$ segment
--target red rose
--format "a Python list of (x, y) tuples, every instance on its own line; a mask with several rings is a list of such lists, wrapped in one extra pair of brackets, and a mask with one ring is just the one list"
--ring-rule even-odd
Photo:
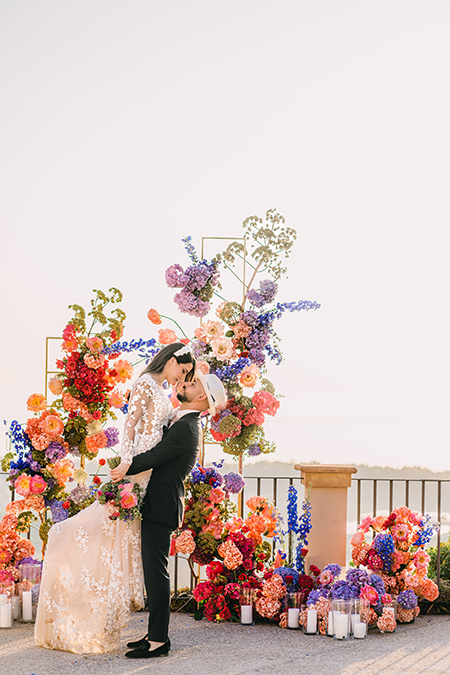
[(257, 570), (259, 571), (263, 571), (264, 569), (264, 564), (262, 562), (258, 562), (257, 565)]
[(247, 581), (247, 575), (243, 573), (239, 575), (239, 580), (242, 581)]
[(97, 476), (94, 476), (93, 480), (94, 484), (99, 485), (101, 483), (101, 479)]
[(243, 562), (243, 566), (245, 570), (251, 570), (253, 566), (251, 559), (245, 559)]
[(303, 557), (307, 555), (308, 553), (308, 549), (304, 548), (301, 549), (301, 554)]
[(100, 461), (99, 462), (100, 466), (104, 466), (106, 462), (106, 460), (102, 458), (98, 460)]
[(67, 510), (70, 506), (70, 503), (67, 499), (62, 505), (63, 508)]
[(95, 420), (99, 420), (101, 417), (101, 412), (97, 410), (92, 413), (92, 415)]

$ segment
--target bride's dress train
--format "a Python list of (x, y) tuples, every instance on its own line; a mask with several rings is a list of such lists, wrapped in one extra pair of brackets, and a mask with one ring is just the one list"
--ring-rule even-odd
[[(56, 524), (51, 528), (45, 557), (35, 632), (36, 641), (40, 646), (79, 653), (103, 653), (117, 648), (121, 630), (127, 623), (131, 609), (140, 609), (144, 606), (140, 532), (140, 521), (127, 524), (120, 520), (110, 520), (108, 509), (95, 501), (91, 506), (71, 518)], [(161, 440), (163, 427), (171, 418), (173, 410), (168, 397), (148, 373), (136, 382), (131, 394), (121, 451), (121, 459), (129, 464), (133, 456), (151, 449)], [(151, 470), (132, 477), (145, 490), (149, 482)]]

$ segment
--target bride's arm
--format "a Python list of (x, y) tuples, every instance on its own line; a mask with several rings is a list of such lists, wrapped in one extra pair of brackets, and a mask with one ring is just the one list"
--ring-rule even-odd
[(114, 471), (114, 476), (115, 480), (119, 480), (123, 479), (128, 470), (133, 458), (133, 449), (136, 433), (136, 428), (139, 421), (144, 414), (146, 414), (146, 426), (152, 425), (151, 424), (154, 413), (154, 408), (152, 391), (149, 383), (143, 379), (137, 381), (131, 392), (128, 406), (128, 412), (124, 426), (123, 438), (120, 453), (121, 462)]

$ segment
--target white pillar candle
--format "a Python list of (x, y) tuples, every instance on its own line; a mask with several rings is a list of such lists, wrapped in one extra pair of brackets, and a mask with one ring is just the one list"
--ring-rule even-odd
[(8, 595), (4, 594), (0, 594), (0, 605), (8, 604), (7, 603), (8, 599)]
[(12, 616), (13, 620), (17, 620), (19, 618), (20, 608), (20, 598), (16, 596), (15, 596), (11, 599), (12, 609)]
[(360, 622), (360, 614), (358, 613), (351, 615), (351, 628), (353, 633), (354, 631), (354, 629), (355, 623)]
[(253, 609), (252, 605), (241, 605), (240, 612), (241, 610), (241, 623), (244, 624), (252, 624), (253, 622)]
[(308, 609), (307, 612), (307, 628), (306, 632), (309, 633), (315, 633), (317, 630), (317, 610), (315, 609)]
[(327, 633), (329, 636), (333, 636), (333, 613), (334, 612), (330, 611), (328, 613), (328, 626)]
[(8, 603), (0, 605), (0, 628), (9, 628), (12, 626), (11, 605)]
[(289, 608), (288, 611), (288, 627), (296, 629), (299, 628), (299, 616), (300, 610), (297, 608)]
[(32, 621), (32, 591), (22, 591), (22, 605), (23, 621)]
[(333, 621), (334, 627), (334, 636), (338, 639), (345, 639), (348, 635), (348, 618), (347, 614), (335, 613)]
[(359, 622), (354, 623), (353, 630), (354, 638), (361, 639), (366, 637), (366, 623), (357, 621)]

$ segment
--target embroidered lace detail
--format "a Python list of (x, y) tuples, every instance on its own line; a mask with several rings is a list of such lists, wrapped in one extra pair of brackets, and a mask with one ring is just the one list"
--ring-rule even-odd
[[(75, 516), (51, 527), (44, 565), (40, 598), (35, 628), (35, 639), (40, 646), (78, 653), (104, 653), (117, 648), (121, 630), (128, 621), (130, 609), (140, 609), (144, 606), (140, 532), (140, 522), (127, 524), (120, 520), (110, 521), (108, 509), (96, 502)], [(128, 415), (125, 424), (121, 455), (125, 462), (130, 463), (133, 456), (151, 449), (162, 439), (163, 426), (169, 423), (173, 415), (172, 406), (167, 395), (147, 373), (136, 382), (131, 394)], [(151, 471), (146, 471), (132, 477), (145, 490), (149, 482)]]

